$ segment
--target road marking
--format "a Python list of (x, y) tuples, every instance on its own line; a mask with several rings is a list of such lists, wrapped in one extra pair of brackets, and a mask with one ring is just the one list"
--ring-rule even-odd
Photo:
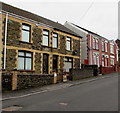
[(2, 109), (2, 111), (17, 111), (21, 109), (22, 109), (22, 107), (15, 105), (13, 106), (12, 106)]
[(4, 99), (0, 99), (0, 101), (3, 100), (2, 101), (10, 99), (13, 99), (20, 98), (33, 95), (43, 93), (48, 91), (46, 90), (38, 92), (37, 92), (24, 95), (20, 96), (12, 97), (4, 98)]
[(67, 103), (61, 102), (63, 103), (58, 103), (63, 106), (67, 106), (69, 104)]

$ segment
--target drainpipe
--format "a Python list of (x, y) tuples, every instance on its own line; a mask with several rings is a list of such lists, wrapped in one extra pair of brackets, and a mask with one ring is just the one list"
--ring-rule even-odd
[(92, 35), (90, 33), (90, 55), (89, 62), (91, 66), (92, 64)]
[(8, 17), (8, 13), (6, 13), (6, 17), (5, 28), (5, 36), (4, 49), (4, 69), (6, 69), (6, 46), (7, 34), (7, 29)]

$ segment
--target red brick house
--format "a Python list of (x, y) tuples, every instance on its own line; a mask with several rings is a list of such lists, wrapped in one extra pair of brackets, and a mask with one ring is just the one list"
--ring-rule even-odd
[(83, 37), (82, 40), (81, 44), (82, 46), (82, 50), (81, 57), (82, 55), (82, 60), (81, 64), (96, 65), (98, 65), (98, 67), (102, 66), (103, 67), (108, 67), (115, 66), (117, 63), (117, 46), (115, 42), (113, 41), (115, 40), (109, 40), (95, 33), (81, 27), (71, 23), (67, 22), (64, 25), (68, 28), (72, 30), (78, 34)]

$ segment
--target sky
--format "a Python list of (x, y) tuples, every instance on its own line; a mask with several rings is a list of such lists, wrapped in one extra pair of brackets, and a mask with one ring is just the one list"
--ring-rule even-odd
[(118, 1), (120, 0), (0, 0), (0, 1), (14, 6), (28, 11), (34, 13), (38, 15), (49, 19), (53, 21), (58, 22), (62, 24), (64, 24), (66, 21), (71, 22), (75, 24), (98, 34), (110, 40), (114, 39), (115, 41), (118, 37)]

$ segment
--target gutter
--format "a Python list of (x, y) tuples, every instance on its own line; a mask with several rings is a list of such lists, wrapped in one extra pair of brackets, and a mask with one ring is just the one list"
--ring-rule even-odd
[(5, 36), (4, 49), (4, 71), (6, 68), (6, 46), (7, 34), (7, 30), (8, 18), (8, 13), (6, 13), (6, 17), (5, 28)]

